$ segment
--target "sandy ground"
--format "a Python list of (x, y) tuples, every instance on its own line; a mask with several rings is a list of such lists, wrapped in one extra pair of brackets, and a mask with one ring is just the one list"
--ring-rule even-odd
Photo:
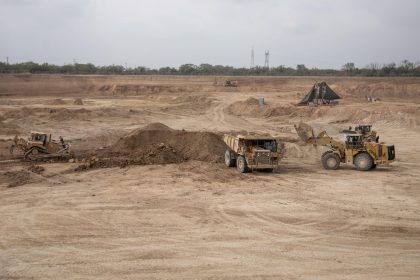
[[(420, 79), (340, 78), (323, 78), (344, 98), (341, 105), (331, 108), (297, 108), (290, 105), (306, 93), (317, 78), (239, 78), (239, 88), (222, 88), (224, 77), (129, 77), (0, 75), (0, 236), (0, 279), (420, 279), (420, 165), (417, 160), (420, 150)], [(61, 135), (70, 142), (77, 156), (81, 157), (97, 148), (109, 146), (129, 132), (154, 122), (159, 122), (175, 129), (213, 132), (219, 135), (233, 131), (268, 133), (291, 140), (286, 143), (287, 155), (274, 173), (258, 172), (243, 174), (216, 161), (189, 160), (178, 164), (136, 165), (75, 171), (79, 163), (36, 163), (45, 170), (34, 169), (33, 164), (14, 159), (7, 152), (14, 134), (25, 135), (31, 130), (45, 131), (57, 137)], [(372, 123), (382, 140), (396, 145), (397, 159), (390, 168), (381, 168), (368, 172), (358, 172), (351, 166), (342, 166), (338, 171), (327, 171), (322, 168), (319, 157), (323, 149), (299, 145), (292, 125), (301, 120), (338, 137), (338, 130), (359, 123)], [(263, 108), (247, 106), (247, 99), (264, 97), (268, 104)], [(378, 97), (382, 100), (374, 104), (365, 103), (365, 95)], [(82, 97), (83, 105), (73, 104), (76, 97)]]

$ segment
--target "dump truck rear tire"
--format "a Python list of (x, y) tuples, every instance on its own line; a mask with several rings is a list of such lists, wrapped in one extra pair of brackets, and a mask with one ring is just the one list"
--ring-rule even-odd
[(355, 156), (354, 163), (355, 165), (357, 170), (363, 171), (367, 171), (371, 169), (372, 169), (373, 163), (373, 161), (370, 155), (366, 153), (361, 153)]
[(234, 158), (233, 159), (231, 151), (227, 150), (225, 152), (225, 163), (227, 167), (234, 167), (236, 162)]
[(322, 166), (323, 164), (324, 169), (329, 170), (337, 170), (340, 164), (340, 160), (337, 154), (332, 151), (328, 151), (324, 153), (321, 158)]
[(241, 155), (237, 157), (237, 163), (236, 161), (237, 168), (239, 172), (244, 173), (248, 172), (248, 168), (246, 160), (243, 156), (242, 157)]

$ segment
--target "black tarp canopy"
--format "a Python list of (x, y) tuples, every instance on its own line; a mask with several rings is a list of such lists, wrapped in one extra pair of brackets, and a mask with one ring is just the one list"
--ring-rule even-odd
[(307, 105), (311, 103), (314, 104), (328, 104), (332, 103), (331, 101), (339, 99), (341, 99), (341, 97), (332, 90), (326, 83), (327, 82), (321, 81), (323, 82), (318, 82), (314, 84), (314, 85), (309, 92), (297, 105)]

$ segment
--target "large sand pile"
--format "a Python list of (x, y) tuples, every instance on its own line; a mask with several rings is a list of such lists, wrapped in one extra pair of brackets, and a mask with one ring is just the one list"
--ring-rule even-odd
[(181, 130), (175, 130), (161, 123), (153, 123), (141, 128), (133, 131), (120, 139), (113, 145), (103, 150), (97, 151), (97, 156), (87, 160), (83, 165), (79, 166), (77, 170), (81, 170), (96, 167), (101, 167), (124, 166), (132, 164), (163, 164), (178, 163), (190, 160), (196, 160), (210, 162), (222, 162), (224, 153), (227, 147), (218, 135), (208, 132), (192, 132)]
[(146, 146), (155, 145), (164, 145), (172, 148), (186, 160), (190, 159), (215, 162), (216, 161), (220, 161), (226, 148), (226, 146), (219, 135), (209, 132), (192, 132), (172, 129), (165, 125), (160, 123), (153, 123), (145, 127), (135, 130), (126, 136), (120, 139), (113, 147), (113, 151), (126, 151), (133, 152)]

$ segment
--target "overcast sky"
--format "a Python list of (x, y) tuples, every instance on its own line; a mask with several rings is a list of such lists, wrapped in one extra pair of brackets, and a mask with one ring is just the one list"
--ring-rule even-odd
[(379, 63), (398, 62), (405, 59), (420, 61), (420, 1), (416, 0), (256, 0), (41, 0), (0, 0), (0, 60), (5, 61), (8, 56), (11, 63), (26, 61), (46, 62), (58, 64), (77, 62), (82, 63), (90, 62), (98, 65), (113, 64), (150, 67), (177, 66), (187, 63), (199, 64), (204, 63), (249, 67), (252, 46), (255, 50), (255, 65), (264, 65), (264, 49), (270, 49), (270, 66), (304, 64), (309, 67), (330, 68), (340, 68), (345, 62), (354, 62), (358, 66), (365, 66), (373, 61)]

